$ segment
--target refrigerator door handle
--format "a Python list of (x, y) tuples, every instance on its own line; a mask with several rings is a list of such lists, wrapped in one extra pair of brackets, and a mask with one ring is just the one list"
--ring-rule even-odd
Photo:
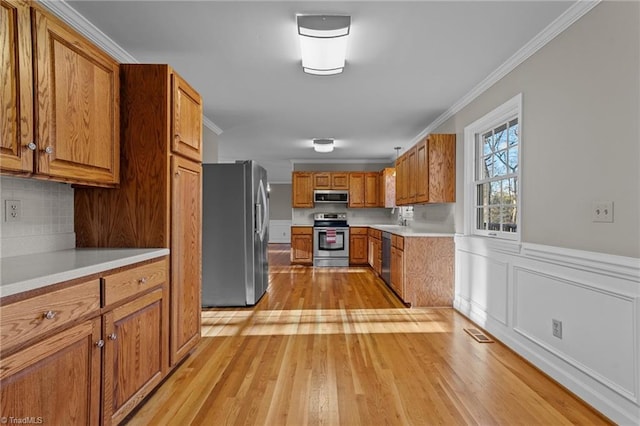
[[(268, 220), (268, 208), (267, 199), (264, 187), (263, 181), (260, 180), (258, 193), (258, 197), (260, 202), (255, 204), (256, 210), (256, 233), (259, 234), (261, 241), (264, 240), (266, 232), (266, 223)], [(262, 208), (264, 208), (264, 213), (263, 215)]]

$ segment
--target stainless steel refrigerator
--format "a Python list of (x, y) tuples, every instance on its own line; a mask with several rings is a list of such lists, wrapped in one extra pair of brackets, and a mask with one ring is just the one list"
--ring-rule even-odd
[(265, 292), (268, 286), (268, 260), (267, 255), (269, 212), (269, 206), (266, 170), (253, 161), (244, 161), (235, 163), (203, 164), (203, 191), (202, 280), (202, 307), (242, 306), (255, 305)]

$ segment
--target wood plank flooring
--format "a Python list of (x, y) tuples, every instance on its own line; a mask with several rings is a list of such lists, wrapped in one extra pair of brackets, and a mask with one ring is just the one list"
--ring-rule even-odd
[(435, 424), (524, 425), (609, 424), (605, 419), (523, 360), (500, 343), (479, 344), (462, 329), (474, 325), (452, 309), (405, 308), (368, 268), (318, 268), (289, 266), (288, 245), (271, 245), (270, 250), (270, 288), (255, 308), (214, 309), (203, 312), (203, 340), (194, 352), (129, 420), (130, 425), (427, 425)]

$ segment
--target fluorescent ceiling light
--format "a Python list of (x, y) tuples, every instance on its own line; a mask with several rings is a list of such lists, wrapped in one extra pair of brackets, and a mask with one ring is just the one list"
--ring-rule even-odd
[(334, 15), (299, 15), (297, 18), (298, 32), (300, 40), (302, 59), (302, 65), (304, 72), (317, 75), (331, 75), (340, 73), (344, 70), (348, 35), (350, 31), (350, 16)]
[(333, 151), (334, 147), (334, 140), (332, 139), (314, 139), (313, 142), (313, 147), (316, 152), (323, 153), (328, 153)]

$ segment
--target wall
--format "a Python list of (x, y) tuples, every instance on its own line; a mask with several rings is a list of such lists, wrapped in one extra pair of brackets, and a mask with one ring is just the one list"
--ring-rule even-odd
[(208, 164), (213, 163), (218, 163), (218, 140), (219, 136), (213, 131), (207, 127), (203, 125), (203, 162)]
[(270, 212), (269, 237), (269, 242), (274, 243), (290, 243), (291, 236), (290, 229), (292, 221), (291, 196), (292, 184), (276, 184), (270, 183), (270, 190), (269, 200)]
[[(463, 128), (519, 93), (523, 93), (522, 130), (522, 241), (517, 243), (459, 234), (456, 238), (456, 270), (454, 307), (588, 403), (619, 424), (640, 424), (640, 136), (638, 126), (640, 111), (640, 2), (602, 2), (441, 126), (435, 132), (457, 132), (458, 170), (463, 171)], [(614, 200), (614, 223), (592, 223), (590, 204), (598, 200)], [(457, 174), (456, 232), (464, 232), (464, 173)], [(562, 339), (553, 335), (552, 320), (562, 321)]]
[[(520, 92), (523, 96), (522, 149), (522, 241), (640, 258), (640, 192), (639, 77), (640, 34), (637, 2), (603, 2), (437, 129), (434, 133), (457, 133), (457, 183), (456, 232), (463, 232), (463, 131), (466, 126)], [(593, 223), (591, 219), (591, 202), (600, 200), (614, 201), (614, 224)]]
[[(2, 219), (0, 223), (0, 257), (8, 257), (71, 248), (75, 247), (74, 218), (74, 189), (68, 184), (31, 179), (2, 176), (0, 180), (0, 192)], [(17, 200), (21, 201), (22, 219), (17, 222), (5, 222), (5, 200)]]

